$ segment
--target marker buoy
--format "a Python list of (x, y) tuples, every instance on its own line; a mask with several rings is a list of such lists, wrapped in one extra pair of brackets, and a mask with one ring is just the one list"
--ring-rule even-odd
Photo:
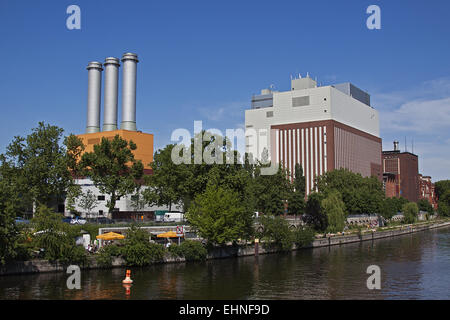
[(126, 273), (126, 278), (121, 282), (125, 284), (129, 284), (133, 283), (133, 280), (130, 278), (131, 274), (131, 270), (127, 270)]

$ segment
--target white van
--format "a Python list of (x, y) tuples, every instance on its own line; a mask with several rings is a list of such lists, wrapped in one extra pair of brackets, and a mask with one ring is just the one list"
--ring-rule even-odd
[(179, 222), (184, 220), (184, 214), (180, 212), (166, 212), (164, 216), (164, 222)]

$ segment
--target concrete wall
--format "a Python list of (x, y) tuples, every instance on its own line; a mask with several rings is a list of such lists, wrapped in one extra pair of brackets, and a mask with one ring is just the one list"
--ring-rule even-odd
[[(311, 245), (304, 248), (314, 248), (321, 247), (366, 241), (403, 235), (421, 231), (450, 226), (450, 222), (439, 223), (416, 226), (404, 226), (402, 229), (390, 230), (379, 232), (370, 232), (359, 235), (338, 236), (334, 237), (315, 239)], [(0, 275), (23, 274), (30, 273), (66, 271), (68, 265), (54, 263), (44, 260), (32, 260), (34, 261), (17, 262), (11, 263), (4, 266), (0, 266)], [(255, 245), (241, 245), (241, 246), (217, 248), (208, 254), (207, 259), (215, 259), (246, 256), (250, 256), (255, 254)], [(276, 248), (270, 247), (260, 243), (258, 250), (259, 254), (267, 254), (277, 252)], [(171, 263), (184, 262), (185, 258), (177, 258), (166, 255), (162, 263)], [(113, 267), (125, 267), (125, 261), (119, 257), (113, 260)], [(92, 257), (89, 258), (90, 264), (82, 268), (91, 269), (100, 268)], [(293, 250), (299, 249), (294, 246)]]

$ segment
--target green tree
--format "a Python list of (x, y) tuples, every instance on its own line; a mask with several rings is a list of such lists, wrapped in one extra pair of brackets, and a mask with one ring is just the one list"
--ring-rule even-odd
[(446, 191), (440, 196), (438, 204), (438, 211), (439, 215), (448, 217), (449, 215), (450, 217), (450, 189)]
[(417, 203), (418, 206), (420, 211), (424, 211), (430, 214), (433, 214), (434, 211), (432, 206), (430, 202), (426, 199), (421, 198)]
[(89, 218), (91, 215), (92, 210), (96, 208), (98, 206), (99, 202), (96, 197), (94, 193), (90, 190), (88, 190), (80, 196), (79, 205), (87, 214)]
[(290, 230), (289, 225), (285, 218), (280, 216), (265, 215), (260, 218), (260, 222), (263, 227), (263, 232), (258, 236), (262, 239), (279, 247), (279, 249), (283, 251), (287, 251), (291, 249), (295, 241), (295, 237), (294, 233)]
[(162, 261), (164, 256), (165, 251), (163, 246), (159, 244), (149, 242), (149, 233), (135, 225), (132, 225), (128, 230), (124, 241), (124, 245), (120, 251), (126, 262), (130, 266), (145, 266), (155, 262)]
[(318, 191), (326, 195), (333, 190), (337, 190), (341, 193), (343, 201), (345, 205), (345, 210), (346, 214), (375, 214), (379, 213), (385, 196), (382, 188), (382, 184), (376, 177), (362, 177), (361, 174), (354, 173), (346, 169), (339, 169), (337, 170), (329, 171), (317, 179), (317, 183)]
[(435, 192), (438, 199), (445, 194), (446, 191), (450, 190), (450, 180), (443, 180), (435, 182)]
[(2, 162), (7, 163), (10, 168), (9, 174), (13, 177), (17, 192), (19, 192), (23, 204), (29, 206), (43, 204), (49, 206), (53, 206), (57, 203), (61, 203), (64, 199), (68, 188), (74, 183), (71, 170), (77, 171), (78, 167), (76, 157), (84, 147), (79, 139), (72, 135), (65, 139), (63, 145), (59, 145), (62, 137), (63, 129), (56, 126), (47, 125), (40, 121), (38, 127), (33, 129), (31, 133), (26, 138), (17, 136), (14, 139), (7, 147), (5, 155), (2, 159)]
[(13, 169), (3, 162), (0, 166), (0, 265), (2, 265), (16, 257), (16, 250), (19, 234), (18, 229), (15, 223), (15, 218), (21, 210), (19, 193), (14, 189), (15, 185), (11, 182), (11, 176), (7, 173)]
[(303, 174), (303, 169), (300, 164), (296, 164), (295, 167), (294, 181), (293, 182), (294, 191), (290, 193), (288, 203), (288, 213), (292, 215), (302, 214), (305, 208), (305, 194), (306, 182), (305, 178)]
[(187, 219), (193, 227), (197, 229), (199, 235), (212, 244), (223, 245), (231, 241), (235, 241), (239, 239), (248, 239), (251, 234), (253, 226), (252, 211), (248, 210), (239, 198), (239, 194), (232, 190), (214, 185), (209, 184), (204, 193), (198, 195), (190, 206), (186, 215)]
[(419, 210), (417, 204), (413, 202), (409, 202), (409, 203), (404, 204), (402, 208), (402, 211), (404, 215), (404, 222), (409, 224), (412, 223), (416, 222)]
[(254, 189), (254, 193), (257, 197), (255, 204), (256, 210), (267, 215), (280, 215), (285, 213), (284, 205), (289, 198), (292, 193), (292, 185), (289, 180), (287, 171), (280, 166), (280, 165), (276, 174), (272, 175), (260, 175), (260, 169), (265, 165), (259, 165), (255, 168)]
[(331, 233), (342, 232), (345, 226), (346, 217), (345, 212), (345, 205), (342, 200), (339, 192), (333, 191), (328, 194), (326, 198), (322, 200), (321, 205), (323, 212), (326, 214), (328, 223), (327, 231)]
[(153, 173), (146, 182), (150, 187), (143, 191), (144, 197), (149, 204), (155, 204), (159, 206), (167, 205), (170, 212), (172, 209), (172, 204), (176, 204), (180, 203), (187, 192), (186, 186), (187, 182), (191, 177), (190, 173), (191, 173), (186, 164), (176, 164), (171, 160), (172, 151), (175, 146), (171, 144), (160, 150), (155, 153), (153, 162), (150, 165), (153, 171)]
[(93, 152), (84, 153), (81, 159), (81, 165), (83, 169), (83, 173), (92, 180), (94, 185), (104, 194), (108, 194), (110, 198), (107, 202), (108, 212), (111, 215), (115, 207), (116, 201), (121, 197), (134, 192), (139, 186), (138, 181), (143, 177), (143, 167), (142, 162), (134, 159), (133, 151), (137, 149), (136, 144), (132, 141), (127, 141), (116, 135), (111, 141), (103, 137), (99, 145), (94, 145)]
[(79, 233), (79, 229), (71, 226), (62, 222), (63, 215), (54, 212), (49, 208), (41, 204), (31, 222), (35, 231), (33, 242), (39, 248), (43, 248), (44, 250), (45, 258), (52, 261), (60, 261), (64, 263), (85, 263), (87, 259), (85, 252), (84, 247), (75, 245), (75, 238)]
[(324, 198), (324, 195), (316, 192), (312, 192), (308, 197), (308, 200), (306, 204), (305, 210), (305, 214), (303, 217), (303, 221), (309, 225), (314, 229), (321, 232), (326, 230), (328, 226), (328, 219), (326, 213), (323, 211), (321, 203)]
[(390, 219), (391, 218), (398, 213), (401, 212), (403, 205), (409, 202), (408, 200), (402, 197), (398, 198), (397, 197), (393, 197), (391, 198), (386, 198), (384, 199), (380, 208), (380, 215), (382, 216), (386, 219)]

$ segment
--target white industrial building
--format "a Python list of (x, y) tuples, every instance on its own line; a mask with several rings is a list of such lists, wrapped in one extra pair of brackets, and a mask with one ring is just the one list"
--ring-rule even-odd
[(381, 180), (381, 142), (379, 128), (379, 114), (370, 104), (370, 95), (350, 83), (324, 86), (317, 86), (317, 82), (308, 77), (291, 79), (291, 87), (289, 91), (280, 92), (269, 89), (262, 90), (260, 95), (253, 96), (251, 109), (245, 111), (246, 142), (246, 152), (252, 153), (255, 158), (261, 159), (264, 148), (268, 150), (269, 161), (280, 163), (293, 174), (295, 163), (301, 163), (306, 179), (306, 185), (307, 195), (314, 186), (314, 180), (317, 176), (335, 168), (347, 168), (364, 176), (374, 175)]
[[(94, 186), (93, 182), (90, 179), (85, 178), (81, 179), (76, 179), (75, 183), (81, 186), (82, 193), (86, 193), (90, 190), (97, 200), (98, 203), (88, 217), (88, 213), (80, 205), (80, 198), (77, 199), (75, 203), (75, 208), (76, 212), (81, 213), (81, 217), (88, 218), (109, 217), (108, 212), (107, 202), (111, 197), (108, 195), (102, 194), (98, 188)], [(133, 207), (132, 197), (136, 195), (130, 194), (120, 198), (116, 201), (115, 210), (116, 213), (125, 212), (148, 213), (153, 213), (157, 211), (168, 211), (168, 206), (153, 206), (145, 205), (139, 208)], [(182, 212), (182, 206), (172, 205), (171, 211)], [(66, 209), (65, 215), (70, 217), (72, 213)], [(141, 191), (145, 190), (148, 186), (142, 186)], [(65, 206), (67, 209), (67, 201)]]

